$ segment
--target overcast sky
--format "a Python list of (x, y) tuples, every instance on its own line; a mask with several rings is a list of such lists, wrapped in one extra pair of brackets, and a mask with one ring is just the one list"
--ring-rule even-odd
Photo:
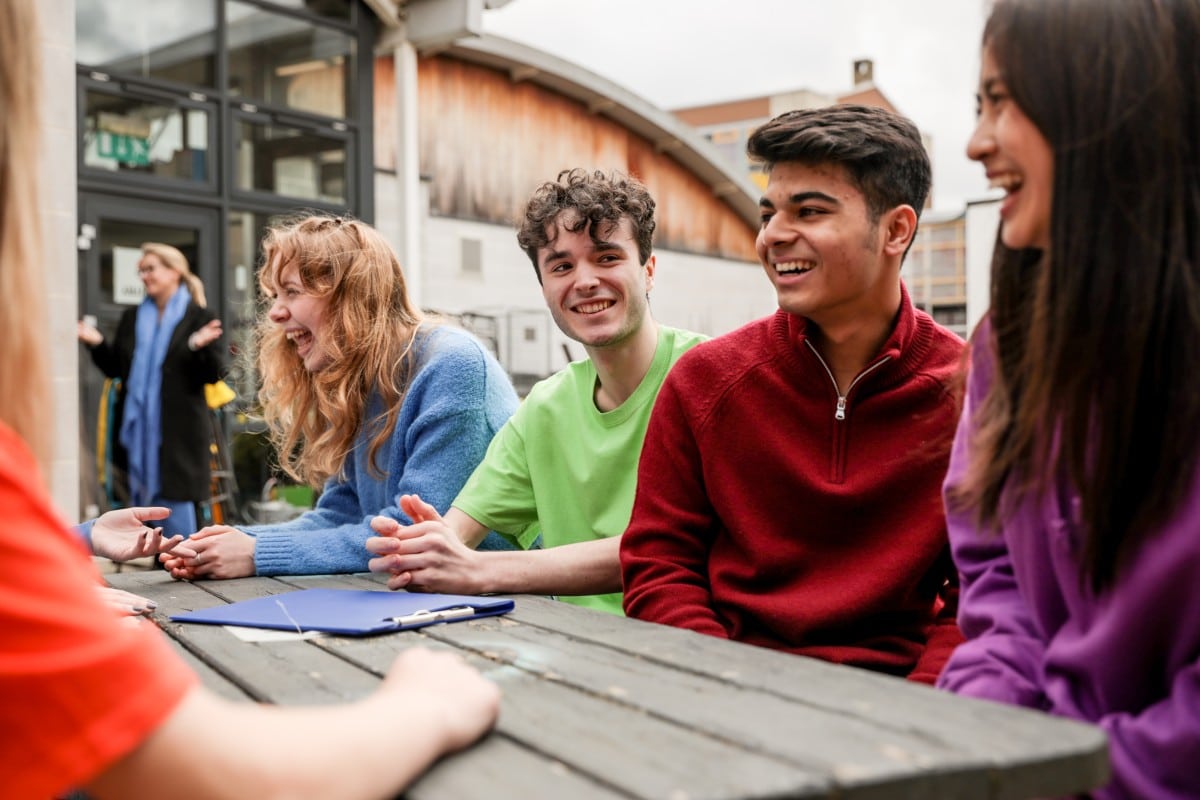
[(484, 12), (485, 31), (526, 43), (582, 66), (666, 109), (799, 89), (844, 95), (853, 88), (852, 64), (859, 58), (873, 59), (875, 84), (896, 107), (933, 138), (934, 209), (960, 211), (965, 202), (987, 195), (982, 168), (966, 159), (964, 150), (974, 122), (974, 101), (985, 0), (913, 0), (905, 4), (890, 0), (513, 0), (505, 7)]

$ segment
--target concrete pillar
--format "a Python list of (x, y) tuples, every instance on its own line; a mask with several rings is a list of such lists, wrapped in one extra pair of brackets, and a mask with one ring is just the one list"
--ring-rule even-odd
[(397, 250), (404, 271), (411, 300), (418, 309), (423, 305), (423, 265), (421, 242), (423, 222), (426, 211), (420, 177), (418, 102), (418, 69), (416, 48), (404, 37), (397, 37), (393, 54), (395, 74), (395, 105), (397, 113), (396, 159), (399, 224)]
[(42, 89), (41, 201), (44, 263), (41, 268), (46, 287), (47, 307), (46, 335), (49, 352), (56, 438), (48, 479), (55, 504), (68, 522), (76, 522), (79, 516), (80, 457), (78, 364), (79, 350), (75, 334), (77, 307), (77, 211), (75, 53), (75, 0), (39, 0), (43, 68)]

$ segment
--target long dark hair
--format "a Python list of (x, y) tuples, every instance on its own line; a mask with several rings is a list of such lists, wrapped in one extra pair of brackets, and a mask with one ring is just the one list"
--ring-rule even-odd
[(983, 37), (1012, 97), (1050, 143), (1055, 161), (1049, 250), (1012, 251), (998, 242), (992, 265), (992, 329), (998, 376), (977, 412), (978, 426), (967, 477), (954, 499), (975, 506), (983, 523), (994, 525), (1008, 503), (1038, 490), (1046, 476), (1065, 476), (1080, 494), (1086, 537), (1081, 555), (1084, 574), (1097, 594), (1115, 583), (1122, 561), (1179, 507), (1193, 480), (1200, 451), (1200, 57), (1200, 0), (1003, 0), (995, 4)]

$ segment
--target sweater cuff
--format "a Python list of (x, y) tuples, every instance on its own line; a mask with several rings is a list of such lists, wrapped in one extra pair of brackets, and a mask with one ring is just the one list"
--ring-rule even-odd
[(92, 530), (95, 520), (89, 520), (73, 527), (73, 529), (84, 543), (90, 553), (94, 553), (92, 538)]
[(256, 541), (254, 557), (256, 575), (261, 576), (289, 574), (299, 574), (291, 570), (291, 564), (294, 553), (294, 544), (292, 536), (285, 534), (271, 534), (264, 532), (256, 532), (252, 529), (241, 529), (246, 533), (254, 537)]

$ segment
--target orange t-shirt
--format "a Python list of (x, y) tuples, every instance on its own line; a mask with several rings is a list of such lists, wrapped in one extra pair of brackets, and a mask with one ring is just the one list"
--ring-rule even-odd
[(87, 782), (143, 742), (172, 712), (198, 680), (151, 622), (131, 623), (103, 604), (97, 595), (98, 576), (82, 544), (68, 532), (39, 481), (37, 465), (23, 442), (10, 428), (0, 423), (0, 730), (5, 741), (0, 751), (0, 772), (6, 797), (47, 798)]

